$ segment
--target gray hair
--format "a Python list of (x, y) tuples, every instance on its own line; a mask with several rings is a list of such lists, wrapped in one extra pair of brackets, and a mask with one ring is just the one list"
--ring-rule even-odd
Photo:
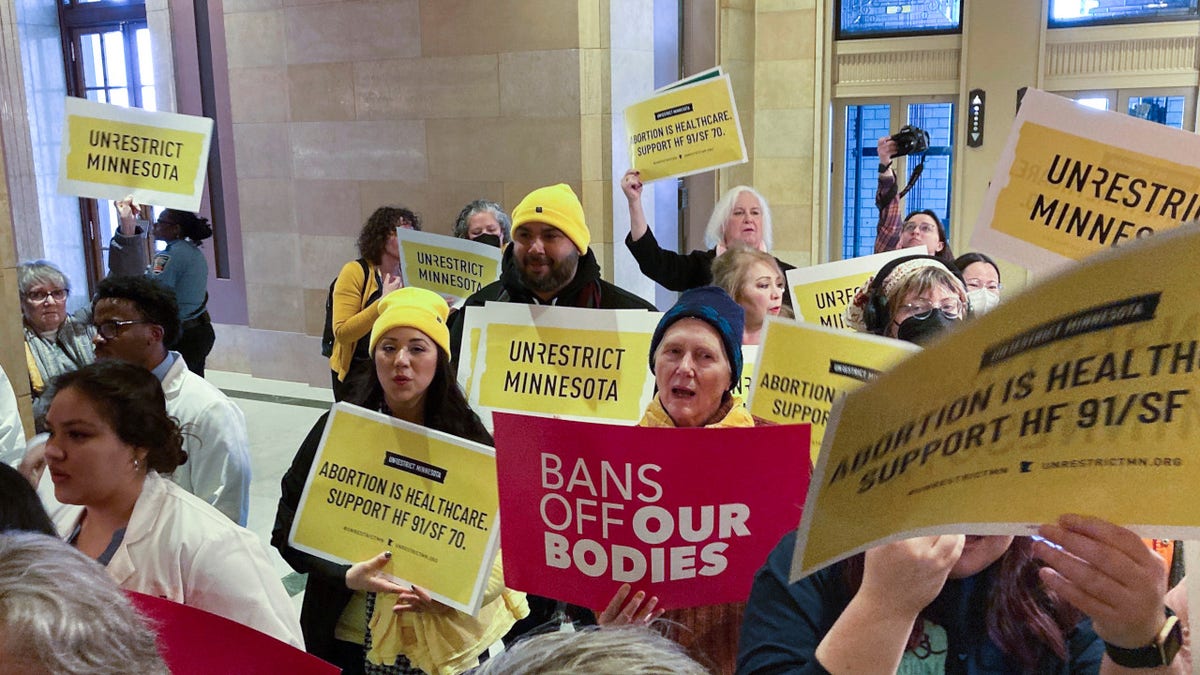
[(708, 675), (709, 671), (687, 655), (681, 646), (649, 628), (630, 626), (617, 628), (587, 628), (574, 632), (556, 632), (523, 639), (506, 652), (487, 661), (474, 675), (606, 675), (613, 672), (634, 675)]
[(66, 543), (45, 534), (10, 532), (0, 536), (0, 661), (23, 665), (30, 671), (72, 675), (101, 675), (136, 672), (157, 675), (170, 675), (158, 651), (155, 633), (100, 565)]
[(453, 237), (468, 239), (469, 218), (479, 213), (490, 213), (497, 221), (503, 233), (501, 244), (511, 241), (511, 217), (505, 212), (500, 204), (491, 200), (478, 199), (469, 203), (460, 211), (453, 228)]
[(70, 281), (63, 271), (48, 260), (41, 259), (20, 263), (17, 268), (18, 288), (22, 299), (35, 284), (48, 284), (62, 287), (70, 292)]
[(742, 192), (748, 192), (758, 199), (762, 208), (762, 240), (766, 251), (773, 248), (773, 234), (771, 214), (768, 202), (761, 194), (749, 186), (740, 185), (732, 188), (726, 192), (716, 204), (705, 231), (705, 238), (706, 246), (713, 248), (723, 242), (724, 226), (733, 210), (736, 199)]

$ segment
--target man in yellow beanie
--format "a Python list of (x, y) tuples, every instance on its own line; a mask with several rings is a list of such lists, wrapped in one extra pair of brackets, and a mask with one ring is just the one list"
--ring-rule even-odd
[(481, 289), (466, 300), (463, 310), (451, 316), (449, 324), (456, 369), (463, 327), (464, 312), (490, 301), (605, 309), (656, 309), (649, 302), (600, 278), (600, 268), (590, 247), (590, 232), (585, 221), (582, 204), (570, 186), (562, 183), (533, 190), (512, 212), (512, 243), (506, 249), (502, 259), (500, 280)]

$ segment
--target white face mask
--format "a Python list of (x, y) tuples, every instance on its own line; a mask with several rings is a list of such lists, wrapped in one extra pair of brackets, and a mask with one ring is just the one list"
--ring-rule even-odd
[(998, 293), (984, 288), (980, 288), (971, 291), (967, 294), (969, 307), (969, 311), (974, 315), (982, 315), (994, 309), (1000, 303), (1000, 297)]

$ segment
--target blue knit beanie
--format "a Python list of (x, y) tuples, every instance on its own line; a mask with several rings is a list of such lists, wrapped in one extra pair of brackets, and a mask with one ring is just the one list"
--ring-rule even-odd
[(732, 369), (730, 388), (731, 392), (740, 382), (743, 364), (741, 345), (744, 327), (744, 310), (722, 288), (715, 286), (705, 286), (684, 291), (674, 306), (665, 313), (655, 330), (650, 347), (649, 359), (651, 371), (655, 371), (654, 356), (665, 333), (672, 324), (683, 318), (696, 318), (709, 323), (719, 334)]

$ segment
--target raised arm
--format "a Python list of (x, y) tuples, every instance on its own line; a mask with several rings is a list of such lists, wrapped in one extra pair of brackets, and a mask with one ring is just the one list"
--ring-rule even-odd
[(897, 177), (892, 166), (893, 159), (896, 149), (895, 142), (889, 137), (882, 137), (877, 142), (880, 169), (876, 195), (876, 205), (879, 210), (879, 215), (874, 252), (878, 253), (894, 250), (899, 244), (902, 226)]

